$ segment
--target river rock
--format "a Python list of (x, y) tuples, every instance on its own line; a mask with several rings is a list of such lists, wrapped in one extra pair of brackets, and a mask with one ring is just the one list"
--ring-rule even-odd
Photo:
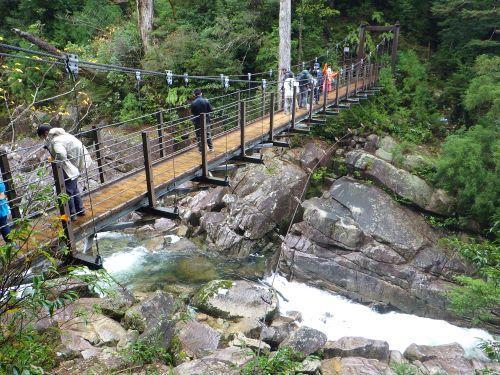
[(373, 185), (344, 177), (337, 180), (323, 197), (310, 199), (304, 202), (304, 221), (294, 224), (282, 245), (284, 256), (279, 268), (286, 272), (293, 272), (294, 278), (334, 291), (361, 302), (385, 304), (409, 313), (438, 318), (453, 318), (446, 306), (445, 292), (452, 286), (453, 274), (467, 272), (467, 267), (452, 253), (437, 244), (443, 233), (432, 228), (420, 215), (397, 203), (384, 191)]
[(239, 370), (235, 368), (231, 362), (226, 361), (215, 358), (202, 358), (192, 361), (186, 362), (178, 366), (173, 369), (173, 374), (178, 375), (236, 375), (240, 374)]
[(223, 206), (222, 198), (226, 193), (226, 189), (222, 187), (216, 187), (216, 188), (200, 191), (196, 195), (187, 197), (180, 201), (179, 204), (181, 206), (180, 215), (183, 220), (194, 226), (198, 226), (200, 218), (204, 212), (220, 210)]
[(319, 359), (315, 359), (307, 358), (301, 362), (296, 368), (296, 372), (300, 374), (319, 374), (319, 372), (321, 368), (321, 360)]
[(222, 253), (236, 257), (245, 257), (254, 252), (261, 252), (273, 238), (273, 230), (277, 225), (287, 221), (295, 209), (297, 203), (295, 197), (299, 195), (305, 183), (307, 176), (303, 170), (292, 162), (285, 161), (277, 157), (265, 159), (265, 165), (254, 165), (241, 168), (237, 170), (231, 184), (233, 188), (229, 200), (227, 193), (223, 198), (227, 205), (222, 212), (207, 212), (200, 219), (201, 228), (207, 233), (207, 239), (209, 244)]
[(334, 151), (334, 150), (327, 151), (332, 147), (324, 142), (319, 141), (315, 140), (306, 143), (302, 148), (300, 152), (299, 158), (300, 166), (304, 169), (311, 169), (319, 163), (319, 166), (326, 167), (331, 166), (331, 157)]
[(261, 340), (249, 338), (245, 336), (245, 335), (241, 333), (237, 333), (229, 344), (231, 346), (233, 346), (251, 349), (255, 351), (261, 351), (265, 353), (269, 353), (270, 349), (270, 345)]
[(343, 357), (359, 357), (376, 359), (385, 362), (389, 361), (389, 345), (387, 342), (379, 340), (374, 340), (361, 337), (344, 337), (336, 341), (328, 341), (324, 347), (324, 358)]
[(215, 351), (211, 354), (203, 358), (208, 359), (216, 359), (229, 362), (233, 365), (239, 367), (243, 366), (254, 358), (255, 358), (254, 352), (249, 348), (244, 348), (236, 346), (229, 346), (229, 347)]
[(260, 338), (264, 341), (269, 344), (274, 348), (275, 348), (288, 337), (291, 333), (299, 328), (296, 322), (292, 318), (284, 317), (278, 317), (272, 321), (271, 326), (263, 326), (260, 330)]
[(442, 373), (461, 375), (468, 375), (474, 373), (474, 367), (471, 360), (467, 359), (465, 356), (465, 352), (459, 344), (455, 343), (451, 344), (434, 346), (412, 344), (405, 350), (404, 355), (405, 358), (412, 362), (418, 361), (422, 371), (433, 374)]
[(358, 150), (350, 152), (346, 155), (346, 164), (350, 167), (363, 172), (364, 176), (372, 180), (378, 184), (389, 189), (398, 195), (410, 201), (424, 210), (444, 216), (452, 214), (454, 206), (452, 199), (441, 189), (435, 189), (428, 184), (425, 180), (403, 169), (397, 168), (391, 164), (375, 156), (363, 151)]
[(369, 359), (358, 357), (339, 358), (334, 358), (323, 360), (321, 364), (321, 374), (324, 375), (395, 375), (396, 373), (390, 369), (386, 363), (373, 359)]
[(208, 325), (193, 321), (185, 323), (181, 323), (177, 325), (178, 330), (178, 337), (184, 351), (188, 356), (193, 357), (200, 358), (208, 351), (217, 349), (220, 338), (220, 334)]
[(323, 348), (327, 340), (327, 336), (322, 332), (312, 328), (304, 326), (301, 326), (298, 330), (291, 333), (279, 346), (281, 348), (287, 347), (298, 353), (299, 357), (303, 359), (309, 355), (318, 351)]
[(214, 280), (205, 285), (197, 292), (192, 301), (192, 304), (201, 311), (213, 316), (228, 319), (235, 319), (248, 318), (255, 321), (263, 321), (272, 318), (277, 311), (278, 307), (278, 301), (274, 291), (269, 288), (256, 283), (243, 280), (234, 281), (224, 280)]
[(168, 347), (174, 334), (174, 325), (172, 317), (177, 307), (176, 301), (171, 294), (158, 290), (149, 297), (127, 310), (123, 319), (124, 326), (131, 329), (135, 329), (141, 333), (140, 338), (143, 341), (160, 344), (166, 347)]

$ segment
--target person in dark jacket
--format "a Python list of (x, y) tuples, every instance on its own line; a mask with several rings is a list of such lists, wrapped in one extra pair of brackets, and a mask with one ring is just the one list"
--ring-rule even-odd
[(213, 110), (208, 100), (204, 98), (200, 89), (195, 89), (194, 92), (195, 99), (191, 102), (191, 114), (196, 117), (192, 119), (195, 127), (195, 132), (198, 144), (199, 151), (202, 152), (201, 133), (201, 114), (206, 113), (206, 142), (208, 146), (210, 152), (213, 152), (214, 150), (211, 134), (210, 118), (210, 114)]

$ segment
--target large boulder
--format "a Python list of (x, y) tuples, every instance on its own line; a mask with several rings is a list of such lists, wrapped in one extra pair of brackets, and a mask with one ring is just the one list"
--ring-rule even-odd
[(193, 306), (206, 313), (215, 317), (220, 317), (233, 320), (237, 319), (246, 318), (257, 322), (267, 320), (273, 317), (278, 308), (278, 301), (275, 292), (269, 288), (259, 284), (243, 280), (234, 281), (224, 280), (214, 280), (205, 285), (197, 292), (192, 301)]
[(181, 344), (183, 351), (189, 356), (199, 358), (205, 355), (207, 351), (215, 350), (218, 347), (221, 334), (208, 325), (193, 321), (185, 323), (179, 323), (177, 327), (179, 330), (177, 335)]
[(334, 358), (323, 360), (321, 366), (321, 374), (324, 375), (395, 375), (396, 373), (390, 369), (388, 365), (375, 359), (369, 359), (358, 357), (341, 358), (337, 357)]
[(295, 209), (297, 202), (295, 197), (299, 196), (308, 176), (298, 165), (276, 158), (265, 159), (265, 164), (248, 166), (238, 169), (232, 179), (232, 190), (222, 197), (222, 201), (225, 206), (221, 212), (205, 212), (200, 219), (201, 228), (207, 233), (208, 243), (222, 253), (237, 257), (244, 257), (253, 252), (262, 252), (266, 250), (266, 245), (274, 239), (273, 229), (279, 224), (286, 223)]
[(282, 245), (284, 256), (279, 267), (286, 272), (292, 272), (295, 278), (329, 289), (361, 302), (387, 305), (409, 313), (439, 318), (452, 318), (446, 307), (445, 293), (452, 284), (453, 274), (467, 272), (467, 267), (452, 253), (438, 245), (438, 239), (446, 233), (434, 229), (418, 214), (394, 201), (390, 195), (373, 185), (344, 177), (335, 181), (329, 192), (322, 197), (309, 199), (303, 203), (304, 210), (303, 221), (295, 224)]
[(388, 362), (390, 354), (389, 345), (387, 342), (379, 340), (374, 340), (361, 337), (344, 337), (336, 341), (328, 341), (324, 347), (324, 358), (343, 357), (359, 357), (376, 359), (384, 362)]
[(474, 374), (474, 367), (472, 361), (466, 358), (464, 349), (457, 343), (437, 346), (432, 346), (412, 344), (405, 350), (404, 355), (405, 358), (412, 362), (418, 361), (419, 367), (428, 373), (433, 374), (443, 373), (461, 375), (465, 375)]
[(199, 221), (202, 215), (207, 212), (220, 210), (224, 205), (222, 199), (226, 193), (226, 189), (222, 187), (217, 187), (213, 189), (204, 190), (191, 197), (190, 195), (179, 202), (181, 207), (180, 211), (180, 215), (183, 220), (192, 225), (197, 226), (199, 225)]
[(299, 355), (302, 359), (306, 357), (311, 354), (316, 352), (323, 348), (327, 340), (327, 336), (322, 332), (312, 328), (304, 326), (295, 331), (290, 334), (279, 346), (281, 349), (286, 347), (291, 349)]
[(326, 167), (330, 166), (331, 162), (331, 157), (333, 154), (333, 149), (329, 151), (329, 155), (327, 152), (332, 147), (324, 142), (316, 140), (306, 143), (300, 150), (299, 158), (300, 166), (305, 169), (311, 169), (317, 165)]
[(427, 211), (441, 215), (449, 215), (453, 213), (454, 207), (454, 201), (442, 190), (433, 188), (423, 179), (403, 169), (397, 168), (388, 162), (378, 157), (361, 150), (350, 151), (346, 156), (346, 164), (353, 169), (363, 172), (364, 176), (372, 180), (378, 184), (392, 191), (401, 197), (408, 200), (423, 209)]
[(156, 343), (168, 347), (175, 332), (174, 328), (173, 315), (178, 307), (177, 302), (171, 294), (158, 290), (149, 297), (127, 310), (123, 319), (124, 327), (134, 329), (140, 332), (140, 339), (147, 342)]

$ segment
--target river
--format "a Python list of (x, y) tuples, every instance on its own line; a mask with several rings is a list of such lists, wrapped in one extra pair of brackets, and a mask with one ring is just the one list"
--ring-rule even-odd
[[(319, 330), (327, 334), (329, 340), (335, 340), (345, 336), (357, 336), (388, 341), (391, 350), (398, 350), (402, 352), (412, 343), (424, 345), (437, 345), (457, 342), (464, 348), (470, 357), (483, 357), (476, 347), (480, 338), (492, 340), (492, 336), (484, 330), (458, 327), (443, 320), (431, 319), (395, 312), (379, 313), (362, 304), (356, 303), (338, 295), (297, 282), (290, 282), (278, 274), (276, 277), (269, 276), (264, 280), (273, 285), (280, 293), (280, 311), (284, 314), (288, 311), (300, 311), (303, 317), (303, 324)], [(199, 286), (211, 280), (223, 278), (230, 279), (263, 277), (266, 266), (265, 258), (252, 256), (247, 259), (238, 261), (226, 259), (216, 254), (202, 252), (191, 242), (176, 236), (167, 237), (167, 245), (160, 241), (155, 241), (150, 237), (142, 238), (132, 235), (114, 232), (99, 234), (99, 247), (103, 256), (105, 269), (119, 281), (135, 292), (145, 292), (174, 286), (179, 290), (192, 291)]]

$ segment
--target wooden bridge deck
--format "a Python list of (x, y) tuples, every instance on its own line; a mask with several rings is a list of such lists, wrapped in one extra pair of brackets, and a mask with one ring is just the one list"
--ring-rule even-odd
[[(84, 204), (87, 215), (79, 218), (72, 224), (75, 239), (80, 240), (92, 234), (95, 226), (97, 230), (101, 230), (125, 215), (141, 207), (147, 206), (147, 191), (145, 171), (142, 170), (116, 181), (104, 185), (84, 198)], [(187, 181), (200, 174), (201, 157), (196, 147), (177, 155), (153, 165), (154, 184), (158, 197), (159, 197), (174, 189), (174, 183), (178, 184)], [(231, 155), (236, 155), (240, 147), (240, 132), (238, 128), (225, 135), (221, 135), (213, 139), (215, 152), (207, 154), (209, 167), (224, 163), (226, 150)], [(259, 143), (267, 137), (269, 132), (269, 117), (264, 117), (246, 125), (245, 130), (246, 144), (252, 147)], [(281, 111), (276, 111), (274, 117), (274, 133), (277, 134), (287, 129), (290, 123), (290, 115), (286, 115)], [(307, 118), (308, 112), (304, 109), (297, 108), (296, 119), (297, 123)], [(336, 97), (335, 89), (329, 93), (327, 102), (329, 107), (334, 104)], [(339, 99), (346, 96), (346, 86), (339, 87)], [(317, 112), (322, 109), (322, 103), (313, 107), (313, 112)], [(354, 87), (352, 83), (349, 92), (354, 92)], [(362, 87), (364, 81), (360, 80), (358, 86)], [(175, 163), (175, 172), (173, 167)]]

